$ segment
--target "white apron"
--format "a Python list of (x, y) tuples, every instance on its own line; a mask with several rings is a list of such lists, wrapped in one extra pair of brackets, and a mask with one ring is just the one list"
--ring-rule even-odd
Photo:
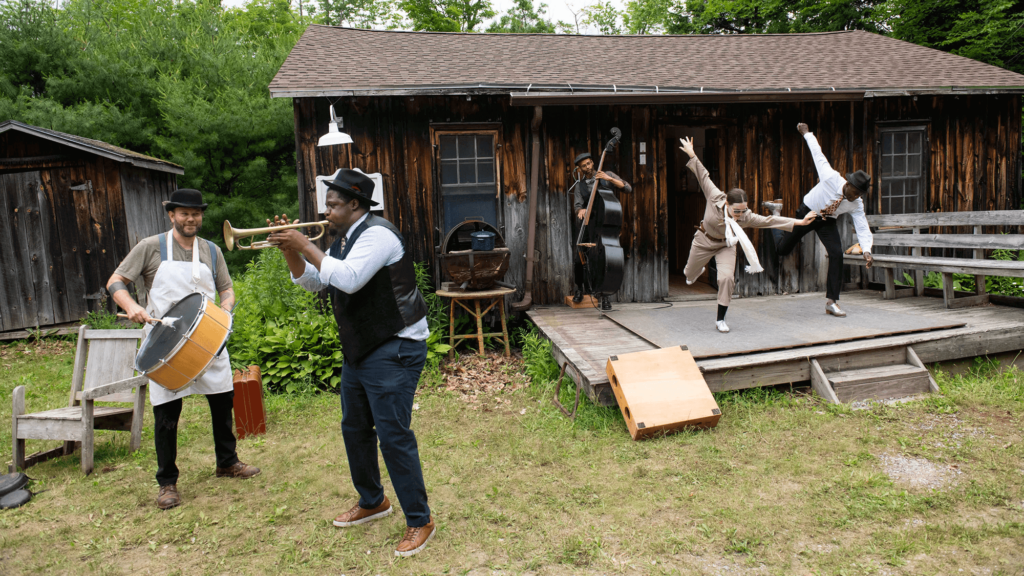
[[(210, 267), (199, 261), (198, 237), (194, 237), (192, 251), (193, 255), (192, 262), (174, 262), (173, 233), (168, 231), (166, 241), (166, 259), (162, 260), (154, 278), (148, 299), (147, 310), (151, 317), (159, 318), (177, 302), (196, 291), (213, 300), (216, 296), (216, 288)], [(229, 356), (226, 348), (213, 360), (206, 371), (194, 384), (178, 392), (171, 391), (152, 381), (148, 385), (151, 404), (157, 406), (193, 394), (217, 394), (233, 390), (233, 384)], [(145, 329), (147, 336), (154, 326), (148, 323)]]

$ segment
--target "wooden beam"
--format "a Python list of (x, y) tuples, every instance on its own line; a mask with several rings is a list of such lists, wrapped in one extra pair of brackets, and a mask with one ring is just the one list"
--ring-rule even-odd
[(873, 227), (898, 226), (902, 227), (969, 226), (979, 225), (988, 226), (1024, 226), (1024, 210), (998, 210), (996, 211), (944, 212), (901, 214), (879, 214), (866, 216), (869, 224)]
[[(927, 368), (917, 355), (912, 346), (906, 346), (906, 359), (907, 363), (927, 370)], [(935, 380), (929, 370), (929, 383), (931, 391), (939, 394), (940, 390)]]
[(951, 298), (947, 307), (953, 309), (984, 305), (988, 304), (990, 301), (988, 294), (983, 294), (979, 295), (957, 298)]
[(813, 389), (823, 398), (827, 401), (833, 404), (839, 404), (840, 402), (827, 378), (816, 359), (810, 359), (810, 370), (811, 368), (810, 378)]
[[(919, 267), (930, 271), (969, 274), (979, 274), (1012, 277), (1024, 277), (1024, 261), (980, 260), (961, 258), (920, 257), (881, 254), (873, 256), (873, 265), (882, 268), (910, 268)], [(844, 255), (844, 263), (854, 265), (860, 265), (865, 263), (862, 255)]]
[[(877, 246), (947, 248), (956, 248), (975, 249), (979, 251), (986, 249), (1008, 249), (1017, 250), (1024, 249), (1024, 235), (1018, 234), (916, 234), (894, 233), (878, 233), (873, 236), (873, 244)], [(912, 256), (921, 256), (918, 252)]]

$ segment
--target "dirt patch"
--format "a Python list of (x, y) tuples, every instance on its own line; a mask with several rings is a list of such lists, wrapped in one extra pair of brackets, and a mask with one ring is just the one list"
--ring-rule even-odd
[(913, 488), (939, 489), (951, 483), (955, 483), (957, 478), (962, 472), (957, 464), (945, 466), (934, 463), (926, 459), (909, 457), (900, 455), (890, 455), (886, 454), (878, 457), (884, 472), (895, 482)]
[(4, 345), (0, 345), (0, 362), (16, 358), (49, 356), (65, 354), (74, 351), (75, 343), (67, 339), (61, 338), (45, 338), (37, 340), (27, 340), (17, 341)]
[(470, 404), (471, 409), (489, 409), (503, 406), (510, 407), (511, 401), (506, 394), (522, 389), (529, 384), (529, 379), (524, 373), (523, 359), (514, 355), (507, 358), (499, 352), (487, 351), (484, 357), (471, 353), (463, 354), (456, 359), (444, 362), (441, 366), (443, 377), (443, 389), (454, 393), (462, 400)]

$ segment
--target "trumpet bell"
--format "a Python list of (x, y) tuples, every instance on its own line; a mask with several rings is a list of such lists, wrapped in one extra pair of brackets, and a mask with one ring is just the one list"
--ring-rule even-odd
[(251, 241), (247, 245), (240, 243), (242, 239), (288, 229), (297, 229), (311, 227), (319, 227), (321, 232), (309, 240), (317, 240), (324, 236), (329, 222), (325, 220), (320, 222), (304, 223), (297, 222), (286, 225), (247, 229), (240, 229), (232, 227), (230, 222), (226, 220), (223, 225), (223, 235), (226, 247), (230, 252), (236, 248), (243, 250), (262, 249), (277, 246), (277, 244), (266, 240), (258, 241)]

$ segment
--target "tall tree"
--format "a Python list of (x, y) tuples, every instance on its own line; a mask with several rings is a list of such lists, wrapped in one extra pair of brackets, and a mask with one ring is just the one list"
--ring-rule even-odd
[(490, 0), (400, 0), (399, 7), (404, 10), (412, 22), (414, 30), (449, 32), (473, 32), (484, 20), (494, 17), (496, 13)]
[(535, 8), (532, 0), (515, 0), (514, 6), (488, 27), (487, 33), (555, 33), (555, 25), (549, 20), (543, 18), (548, 6), (542, 2)]
[(314, 21), (323, 24), (358, 28), (375, 29), (381, 28), (392, 29), (401, 27), (404, 15), (399, 8), (397, 0), (318, 0), (312, 11)]
[(669, 16), (672, 0), (629, 0), (622, 14), (623, 27), (625, 32), (629, 34), (663, 34)]
[(608, 35), (616, 35), (622, 33), (622, 14), (610, 0), (599, 0), (594, 4), (590, 5), (582, 9), (584, 14), (582, 21), (585, 25), (595, 27), (601, 34)]

